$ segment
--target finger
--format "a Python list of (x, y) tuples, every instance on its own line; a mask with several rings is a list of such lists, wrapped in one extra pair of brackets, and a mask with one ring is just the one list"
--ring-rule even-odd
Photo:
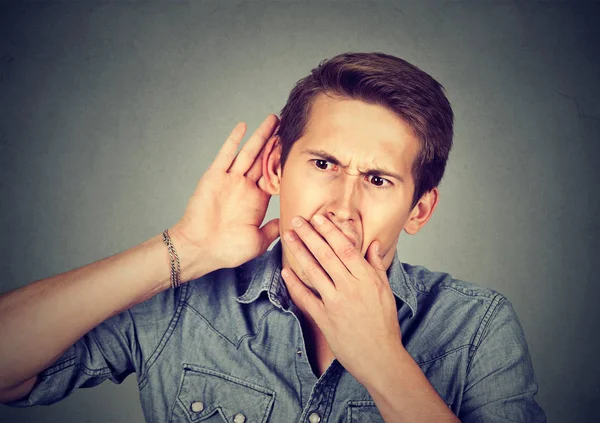
[[(350, 271), (345, 266), (334, 250), (323, 238), (310, 223), (300, 217), (300, 226), (295, 226), (294, 229), (304, 244), (331, 278), (335, 286), (339, 286), (346, 279), (350, 276)], [(346, 248), (354, 248), (352, 244), (346, 240), (347, 244)]]
[(273, 241), (279, 237), (279, 217), (271, 220), (263, 226), (260, 230), (263, 235), (264, 239), (263, 247), (260, 254), (261, 255), (266, 251)]
[(268, 193), (266, 185), (266, 182), (264, 176), (265, 175), (261, 176), (257, 183), (258, 187), (265, 192), (267, 192)]
[[(326, 271), (307, 248), (303, 240), (299, 237), (297, 232), (291, 231), (287, 231), (284, 235), (284, 241), (289, 250), (300, 268), (299, 270), (304, 274), (310, 283), (324, 300), (327, 298), (332, 298), (335, 294), (335, 284)], [(304, 225), (307, 225), (305, 220)]]
[[(355, 278), (360, 279), (368, 274), (368, 264), (357, 247), (346, 236), (343, 232), (328, 219), (324, 216), (320, 214), (315, 214), (311, 219), (311, 223), (317, 232), (326, 242), (333, 251), (336, 257), (342, 264)], [(317, 222), (320, 216), (322, 219), (322, 223)]]
[(275, 145), (279, 142), (279, 138), (276, 133), (277, 129), (275, 131), (275, 135), (272, 136), (263, 147), (259, 155), (255, 160), (250, 170), (245, 175), (253, 181), (257, 181), (263, 174), (267, 170), (263, 163), (263, 158), (267, 151), (273, 151)]
[(311, 317), (321, 329), (321, 323), (324, 319), (326, 313), (323, 302), (317, 298), (315, 294), (300, 280), (292, 270), (288, 268), (283, 268), (281, 274), (291, 295), (295, 298), (296, 305), (306, 310)]
[(378, 249), (380, 249), (381, 245), (379, 241), (375, 240), (370, 245), (366, 255), (368, 260), (371, 265), (377, 272), (379, 276), (387, 279), (387, 270), (383, 262), (383, 257)]
[(265, 148), (262, 148), (258, 156), (256, 158), (252, 166), (248, 171), (245, 176), (247, 177), (254, 182), (258, 181), (258, 180), (262, 175), (262, 161), (265, 150)]
[(239, 122), (234, 128), (220, 149), (210, 168), (227, 171), (231, 165), (235, 157), (238, 146), (242, 139), (246, 131), (246, 124), (243, 122)]
[(259, 153), (267, 141), (273, 133), (278, 123), (278, 117), (271, 113), (261, 124), (241, 149), (235, 158), (228, 172), (243, 174), (244, 176), (254, 162)]

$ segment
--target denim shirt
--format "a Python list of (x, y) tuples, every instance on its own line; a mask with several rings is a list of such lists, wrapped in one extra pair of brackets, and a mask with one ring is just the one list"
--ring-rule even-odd
[[(74, 389), (92, 387), (107, 379), (119, 384), (132, 372), (136, 372), (143, 412), (147, 422), (232, 422), (236, 423), (273, 422), (384, 422), (375, 403), (367, 390), (335, 359), (320, 377), (316, 377), (308, 360), (298, 309), (291, 300), (281, 276), (281, 240), (270, 251), (234, 269), (221, 269), (159, 294), (105, 321), (82, 337), (40, 375), (39, 380), (27, 397), (6, 404), (20, 407), (57, 402), (71, 394)], [(396, 302), (403, 344), (441, 397), (462, 422), (546, 422), (546, 416), (534, 399), (538, 388), (522, 327), (510, 302), (497, 292), (418, 266), (401, 263), (396, 252), (387, 274)]]

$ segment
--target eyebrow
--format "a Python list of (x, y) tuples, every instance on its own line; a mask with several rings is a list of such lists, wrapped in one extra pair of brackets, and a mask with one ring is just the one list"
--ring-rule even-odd
[[(341, 166), (341, 167), (345, 168), (348, 166), (343, 166), (338, 159), (329, 153), (323, 150), (316, 150), (307, 148), (307, 149), (302, 150), (301, 154), (315, 156), (332, 163), (332, 164)], [(396, 179), (403, 183), (404, 183), (404, 178), (400, 174), (384, 169), (380, 167), (374, 167), (365, 171), (367, 172), (361, 172), (362, 175), (366, 175), (368, 174), (378, 176), (388, 176)]]

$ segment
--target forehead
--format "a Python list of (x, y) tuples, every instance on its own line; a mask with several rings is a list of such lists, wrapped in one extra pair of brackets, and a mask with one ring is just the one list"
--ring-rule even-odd
[(335, 97), (330, 97), (320, 93), (314, 100), (303, 136), (298, 140), (294, 148), (298, 152), (305, 148), (317, 148), (325, 150), (332, 154), (345, 165), (352, 163), (366, 167), (370, 164), (375, 164), (403, 174), (405, 179), (410, 177), (409, 173), (419, 148), (419, 142), (412, 129), (404, 120), (383, 106), (366, 103), (358, 100)]

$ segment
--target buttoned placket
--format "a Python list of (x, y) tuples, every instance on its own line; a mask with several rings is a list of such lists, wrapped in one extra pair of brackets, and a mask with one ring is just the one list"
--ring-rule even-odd
[[(326, 410), (331, 410), (330, 403), (332, 402), (335, 389), (330, 385), (337, 385), (341, 371), (341, 367), (335, 358), (318, 380), (312, 370), (305, 353), (306, 345), (302, 331), (300, 321), (294, 311), (297, 307), (293, 304), (290, 310), (282, 309), (285, 312), (293, 316), (296, 321), (299, 339), (303, 347), (297, 348), (296, 355), (298, 362), (296, 367), (300, 383), (305, 387), (312, 386), (309, 395), (303, 393), (308, 393), (309, 389), (302, 389), (303, 395), (302, 404), (305, 404), (300, 422), (315, 423), (323, 423)], [(316, 404), (318, 408), (314, 408)]]

